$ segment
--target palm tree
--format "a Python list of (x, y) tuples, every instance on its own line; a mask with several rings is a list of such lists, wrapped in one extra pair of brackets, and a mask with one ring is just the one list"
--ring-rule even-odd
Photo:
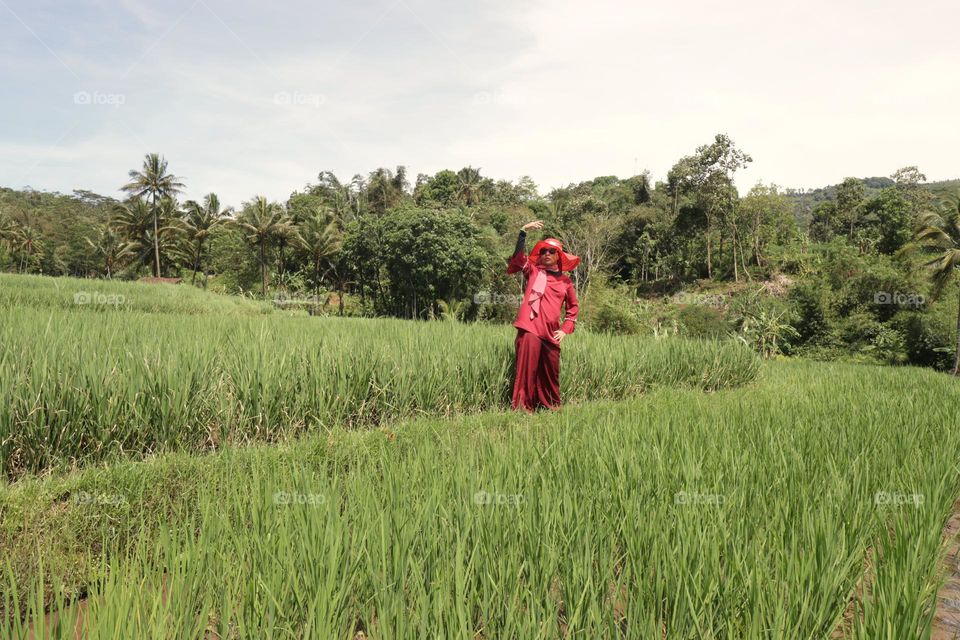
[(342, 236), (333, 217), (327, 212), (318, 210), (301, 224), (294, 239), (295, 243), (309, 254), (314, 271), (314, 296), (318, 295), (321, 276), (320, 271), (323, 262), (328, 260), (338, 252), (342, 244)]
[(457, 174), (458, 182), (457, 197), (462, 200), (468, 207), (480, 202), (483, 186), (483, 179), (480, 174), (479, 170), (469, 166), (460, 170)]
[[(918, 246), (928, 253), (937, 254), (923, 265), (930, 270), (932, 286), (931, 297), (935, 301), (947, 286), (960, 271), (960, 191), (944, 203), (940, 212), (930, 211), (922, 215), (914, 242), (909, 247)], [(960, 375), (960, 309), (958, 309), (957, 326), (957, 341), (954, 368), (951, 373), (955, 376)]]
[(128, 241), (124, 241), (108, 222), (107, 226), (101, 228), (95, 240), (85, 238), (86, 242), (103, 261), (107, 279), (111, 279), (114, 267), (124, 258), (136, 252), (136, 245)]
[(153, 214), (148, 203), (141, 199), (131, 199), (126, 202), (117, 204), (114, 209), (114, 225), (122, 234), (140, 256), (140, 261), (144, 264), (152, 263), (152, 238)]
[(14, 229), (12, 238), (14, 249), (22, 252), (19, 270), (23, 271), (29, 267), (35, 252), (41, 251), (43, 246), (41, 234), (33, 227), (29, 225), (17, 225)]
[(353, 218), (359, 218), (362, 208), (366, 201), (366, 183), (362, 175), (356, 173), (353, 177), (350, 183), (347, 187), (350, 201), (353, 208)]
[(284, 276), (286, 271), (286, 263), (285, 252), (286, 248), (296, 243), (296, 225), (293, 218), (288, 215), (284, 219), (285, 224), (280, 225), (276, 230), (273, 238), (276, 244), (278, 251), (277, 267), (278, 279), (281, 291), (286, 292), (286, 284), (287, 280)]
[(268, 262), (267, 249), (276, 234), (289, 226), (282, 206), (278, 203), (270, 203), (265, 196), (257, 196), (253, 201), (246, 203), (240, 214), (233, 222), (245, 235), (246, 241), (257, 250), (262, 282), (262, 296), (266, 296), (268, 280)]
[[(143, 199), (136, 198), (117, 205), (114, 210), (114, 224), (131, 244), (131, 254), (136, 254), (138, 264), (155, 266), (156, 255), (163, 257), (177, 253), (176, 238), (175, 233), (177, 229), (179, 208), (175, 200), (171, 198), (163, 198), (158, 207), (153, 207)], [(159, 270), (153, 269), (154, 274)]]
[(191, 284), (195, 284), (195, 279), (198, 271), (203, 267), (204, 279), (204, 288), (206, 288), (208, 279), (207, 271), (204, 265), (204, 259), (208, 248), (206, 244), (212, 230), (222, 222), (230, 209), (221, 209), (218, 197), (215, 193), (209, 193), (204, 197), (203, 204), (190, 200), (185, 203), (185, 215), (180, 224), (182, 231), (185, 235), (189, 246), (189, 259), (193, 272)]
[(160, 277), (160, 241), (158, 199), (166, 197), (171, 197), (179, 193), (184, 186), (175, 175), (168, 173), (166, 160), (155, 153), (148, 153), (144, 159), (142, 170), (130, 170), (129, 175), (131, 181), (120, 189), (138, 198), (149, 195), (151, 199), (151, 209), (153, 213), (154, 271), (155, 276)]
[(11, 247), (15, 236), (15, 232), (17, 227), (15, 222), (4, 213), (0, 211), (0, 246), (6, 246)]

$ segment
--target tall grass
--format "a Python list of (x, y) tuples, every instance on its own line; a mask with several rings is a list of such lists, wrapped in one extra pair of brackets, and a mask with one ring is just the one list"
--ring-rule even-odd
[[(105, 536), (128, 530), (135, 542), (129, 554), (106, 538), (104, 554), (88, 556), (85, 611), (70, 604), (75, 592), (59, 573), (14, 575), (20, 553), (8, 554), (4, 633), (16, 637), (31, 623), (60, 625), (43, 631), (67, 638), (78, 623), (90, 637), (108, 637), (118, 629), (130, 637), (354, 638), (360, 630), (369, 638), (828, 638), (838, 629), (861, 639), (929, 638), (932, 596), (937, 584), (941, 527), (959, 490), (955, 451), (960, 450), (955, 381), (929, 372), (844, 366), (772, 363), (758, 385), (711, 395), (667, 388), (625, 403), (597, 403), (531, 418), (502, 414), (441, 423), (427, 420), (382, 431), (304, 439), (296, 447), (231, 450), (203, 460), (182, 456), (103, 471), (93, 469), (74, 479), (29, 480), (6, 497), (19, 524), (27, 511), (98, 525)], [(39, 495), (57, 495), (71, 487), (97, 496), (126, 495), (129, 503), (57, 501), (38, 509)], [(71, 547), (52, 526), (21, 532), (23, 545)], [(167, 518), (147, 527), (160, 495), (167, 495)], [(146, 470), (163, 467), (168, 486)], [(45, 618), (44, 603), (58, 613)], [(141, 511), (147, 493), (153, 506)]]
[(271, 303), (242, 297), (213, 294), (189, 285), (154, 284), (114, 280), (88, 279), (0, 273), (0, 308), (5, 314), (17, 308), (28, 307), (122, 314), (136, 312), (159, 313), (174, 313), (190, 315), (261, 315), (273, 313), (276, 309)]
[[(187, 316), (174, 314), (19, 308), (9, 310), (0, 331), (0, 459), (7, 476), (128, 455), (183, 449), (193, 450), (252, 440), (272, 441), (335, 425), (363, 426), (415, 415), (447, 415), (506, 407), (513, 370), (513, 328), (383, 320), (296, 317)], [(560, 383), (565, 402), (624, 398), (660, 384), (713, 390), (749, 382), (758, 373), (758, 360), (751, 352), (732, 342), (725, 343), (604, 337), (578, 333), (565, 341)]]

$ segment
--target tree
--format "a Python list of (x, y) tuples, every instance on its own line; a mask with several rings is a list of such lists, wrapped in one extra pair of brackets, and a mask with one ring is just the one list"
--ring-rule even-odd
[(648, 203), (651, 199), (651, 181), (649, 171), (645, 171), (626, 180), (625, 183), (632, 191), (634, 196), (634, 204), (638, 205)]
[(458, 200), (462, 202), (468, 207), (479, 203), (481, 199), (484, 181), (478, 169), (469, 166), (460, 170), (457, 174), (458, 181), (456, 194)]
[(421, 175), (418, 179), (418, 183), (414, 195), (415, 202), (420, 206), (436, 206), (447, 207), (453, 205), (457, 199), (460, 187), (460, 181), (457, 173), (450, 170), (444, 169), (432, 176)]
[(95, 239), (83, 238), (87, 244), (102, 261), (107, 278), (111, 279), (114, 270), (124, 258), (135, 253), (136, 249), (135, 244), (124, 240), (112, 227), (109, 223), (100, 229)]
[(289, 213), (285, 211), (284, 223), (278, 226), (273, 235), (273, 239), (278, 250), (277, 261), (277, 280), (278, 286), (282, 292), (286, 292), (288, 282), (291, 282), (287, 277), (287, 263), (286, 250), (288, 247), (296, 245), (296, 224), (289, 215)]
[(733, 207), (736, 202), (736, 191), (733, 185), (733, 176), (736, 171), (747, 166), (752, 161), (752, 157), (737, 148), (731, 139), (725, 134), (717, 134), (712, 144), (698, 147), (694, 155), (685, 157), (676, 163), (668, 174), (668, 181), (673, 195), (675, 216), (678, 211), (678, 197), (685, 192), (692, 192), (703, 209), (706, 216), (706, 257), (708, 278), (713, 278), (712, 234), (717, 218), (726, 219), (733, 213)]
[(177, 177), (169, 173), (167, 161), (156, 153), (150, 153), (145, 156), (141, 171), (130, 170), (129, 174), (130, 182), (123, 186), (122, 190), (135, 197), (140, 198), (149, 195), (151, 199), (153, 218), (154, 266), (154, 275), (160, 277), (160, 239), (158, 214), (158, 200), (165, 197), (171, 197), (180, 193), (184, 185)]
[(895, 187), (908, 204), (912, 223), (916, 224), (922, 212), (927, 210), (932, 206), (933, 194), (922, 185), (928, 178), (915, 166), (908, 166), (900, 169), (890, 176), (895, 182)]
[(27, 224), (20, 224), (14, 228), (12, 236), (12, 248), (16, 251), (20, 252), (21, 256), (19, 271), (29, 271), (31, 263), (33, 263), (36, 256), (43, 248), (43, 239), (41, 234), (34, 226)]
[(565, 249), (580, 256), (581, 262), (574, 276), (578, 295), (585, 296), (593, 276), (599, 272), (609, 272), (615, 255), (613, 241), (623, 226), (623, 216), (610, 215), (608, 204), (599, 197), (590, 193), (579, 195), (565, 201), (555, 201), (550, 204), (546, 221), (546, 233), (554, 233), (564, 244)]
[(252, 201), (245, 203), (240, 215), (232, 222), (243, 231), (247, 243), (256, 250), (261, 274), (261, 294), (266, 298), (268, 283), (268, 268), (269, 263), (268, 248), (278, 232), (286, 229), (289, 225), (282, 206), (278, 203), (270, 203), (265, 196), (256, 196)]
[(517, 182), (513, 187), (512, 191), (513, 201), (517, 203), (529, 203), (538, 198), (538, 190), (536, 184), (530, 176), (524, 175)]
[[(351, 190), (351, 185), (345, 185), (331, 171), (321, 171), (318, 175), (318, 184), (308, 186), (307, 194), (298, 194), (291, 197), (287, 204), (292, 218), (298, 223), (310, 216), (318, 205), (331, 209), (338, 220), (342, 223), (354, 217), (358, 214), (354, 207), (354, 196)], [(293, 204), (296, 199), (305, 197), (315, 199), (314, 203), (302, 207), (303, 214), (301, 215), (294, 209)]]
[(218, 197), (215, 193), (210, 193), (205, 196), (202, 204), (190, 200), (185, 203), (185, 214), (180, 224), (188, 247), (188, 258), (192, 271), (191, 283), (195, 284), (196, 275), (202, 268), (204, 275), (204, 288), (206, 288), (208, 280), (206, 265), (208, 256), (208, 242), (211, 231), (222, 223), (229, 210), (221, 209)]
[(841, 220), (845, 221), (849, 229), (848, 236), (849, 241), (853, 241), (854, 228), (863, 211), (864, 189), (863, 181), (849, 176), (837, 187), (836, 204), (837, 214)]
[(365, 187), (366, 197), (373, 211), (381, 215), (389, 209), (398, 205), (404, 197), (408, 185), (406, 178), (406, 168), (398, 165), (396, 173), (384, 168), (380, 168), (371, 173)]
[(836, 203), (832, 201), (825, 201), (818, 204), (813, 210), (809, 230), (810, 237), (817, 242), (828, 242), (833, 236), (838, 235), (839, 231), (843, 227), (843, 223), (839, 218), (837, 211)]
[[(910, 247), (917, 246), (926, 252), (934, 254), (933, 258), (923, 265), (929, 269), (932, 285), (931, 296), (935, 301), (960, 272), (960, 191), (943, 203), (941, 211), (931, 211), (924, 214), (921, 219), (921, 224), (915, 238), (915, 244)], [(957, 341), (953, 372), (954, 377), (960, 375), (960, 308), (958, 308), (957, 323)]]
[(136, 255), (137, 262), (143, 265), (154, 265), (153, 250), (153, 212), (149, 204), (144, 199), (134, 198), (122, 203), (115, 205), (113, 222), (116, 227), (124, 236), (130, 245), (131, 253)]
[(617, 235), (611, 244), (615, 249), (612, 257), (614, 266), (612, 271), (622, 279), (635, 279), (644, 282), (655, 278), (654, 273), (657, 269), (655, 256), (664, 249), (671, 236), (672, 218), (668, 202), (662, 208), (649, 203), (635, 208), (624, 216)]
[(560, 234), (565, 250), (577, 254), (581, 259), (580, 265), (575, 273), (576, 285), (578, 296), (586, 297), (591, 282), (597, 274), (608, 273), (616, 255), (613, 240), (622, 228), (621, 216), (611, 217), (591, 212), (580, 221), (563, 228)]
[(901, 194), (899, 188), (886, 188), (864, 205), (865, 217), (877, 224), (877, 250), (881, 253), (892, 255), (909, 242), (912, 235), (911, 222), (910, 204)]
[(8, 216), (4, 212), (0, 211), (0, 246), (7, 246), (12, 248), (13, 241), (15, 236), (16, 226), (15, 222)]
[(314, 273), (314, 295), (318, 296), (321, 277), (321, 268), (324, 262), (330, 263), (332, 257), (338, 253), (342, 244), (342, 236), (333, 217), (329, 212), (317, 210), (300, 225), (295, 236), (295, 244), (308, 253)]
[(338, 264), (338, 278), (345, 283), (355, 278), (362, 304), (366, 302), (368, 294), (373, 298), (373, 305), (377, 308), (384, 293), (382, 272), (385, 267), (385, 257), (383, 251), (383, 219), (372, 213), (367, 213), (348, 223)]
[(766, 265), (765, 251), (769, 245), (796, 235), (796, 223), (792, 215), (792, 206), (789, 200), (781, 193), (775, 184), (767, 186), (757, 183), (742, 200), (740, 205), (747, 225), (747, 233), (752, 255), (751, 260), (755, 265), (762, 267)]
[(694, 183), (695, 175), (698, 170), (696, 159), (690, 156), (686, 156), (680, 159), (668, 172), (667, 179), (667, 189), (671, 197), (672, 211), (674, 217), (678, 216), (679, 208), (679, 197), (689, 191)]
[(424, 318), (441, 315), (440, 301), (450, 302), (472, 296), (478, 291), (485, 265), (490, 264), (491, 257), (484, 249), (479, 228), (467, 213), (454, 210), (420, 209), (401, 207), (389, 213), (383, 220), (382, 240), (379, 245), (380, 255), (388, 281), (389, 311), (395, 315), (411, 318)]

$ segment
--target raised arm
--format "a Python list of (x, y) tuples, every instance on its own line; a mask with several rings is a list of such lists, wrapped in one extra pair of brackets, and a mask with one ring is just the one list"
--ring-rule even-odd
[(529, 271), (530, 266), (525, 253), (525, 247), (526, 229), (531, 228), (538, 229), (543, 227), (543, 222), (539, 220), (524, 224), (519, 233), (514, 253), (508, 262), (507, 274), (513, 274), (522, 271), (526, 276)]

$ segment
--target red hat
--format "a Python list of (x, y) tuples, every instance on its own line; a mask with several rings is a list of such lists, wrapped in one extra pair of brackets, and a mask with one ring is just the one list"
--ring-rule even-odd
[(580, 259), (578, 256), (564, 252), (561, 242), (554, 238), (547, 238), (538, 242), (528, 256), (528, 261), (534, 265), (538, 265), (540, 250), (545, 247), (557, 248), (558, 253), (560, 271), (572, 271), (578, 266)]

